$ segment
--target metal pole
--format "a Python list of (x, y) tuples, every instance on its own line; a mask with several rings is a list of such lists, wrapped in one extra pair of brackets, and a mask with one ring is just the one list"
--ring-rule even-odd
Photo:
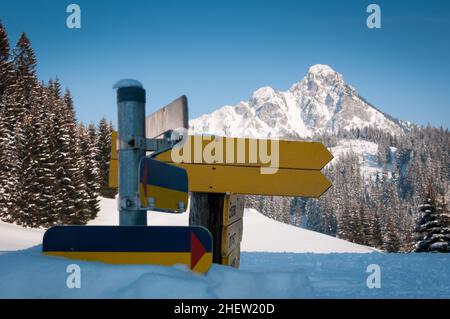
[(146, 210), (138, 210), (139, 192), (139, 180), (138, 172), (140, 161), (145, 155), (145, 92), (141, 83), (135, 80), (126, 79), (120, 81), (113, 87), (117, 89), (118, 121), (119, 151), (119, 225), (123, 226), (138, 225), (147, 225), (147, 219)]

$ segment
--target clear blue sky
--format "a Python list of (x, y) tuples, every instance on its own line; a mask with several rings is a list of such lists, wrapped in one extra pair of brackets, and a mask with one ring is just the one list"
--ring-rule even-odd
[[(344, 75), (347, 82), (357, 88), (360, 94), (383, 111), (395, 117), (421, 124), (450, 127), (450, 1), (372, 1), (228, 0), (131, 1), (70, 0), (10, 1), (0, 0), (0, 16), (10, 36), (10, 41), (13, 45), (23, 30), (28, 34), (38, 59), (38, 75), (42, 81), (57, 76), (74, 94), (78, 118), (84, 122), (97, 121), (102, 115), (115, 122), (116, 118), (115, 93), (111, 87), (120, 78), (131, 77), (140, 80), (147, 90), (147, 112), (151, 112), (182, 94), (187, 94), (190, 104), (190, 117), (194, 118), (226, 104), (233, 104), (247, 99), (254, 90), (264, 85), (284, 90), (304, 76), (311, 65), (319, 63), (328, 64)], [(82, 29), (72, 31), (66, 27), (66, 6), (71, 3), (80, 4), (82, 12)], [(379, 3), (382, 11), (382, 28), (378, 30), (366, 28), (366, 6), (371, 3)]]

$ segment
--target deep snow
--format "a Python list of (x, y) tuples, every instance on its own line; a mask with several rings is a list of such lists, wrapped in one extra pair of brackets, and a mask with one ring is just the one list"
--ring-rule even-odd
[[(341, 240), (274, 221), (253, 210), (246, 210), (244, 217), (244, 233), (242, 247), (244, 251), (241, 256), (241, 268), (237, 269), (214, 264), (206, 275), (193, 273), (184, 266), (167, 267), (146, 265), (112, 265), (100, 263), (78, 261), (41, 255), (41, 245), (22, 250), (0, 253), (0, 298), (450, 298), (450, 254), (406, 254), (360, 253), (355, 252), (373, 252), (371, 248), (357, 245)], [(12, 225), (0, 223), (0, 250), (14, 250), (39, 243), (44, 230), (31, 230)], [(102, 199), (102, 211), (92, 224), (118, 224), (115, 200)], [(187, 224), (188, 214), (170, 215), (151, 212), (149, 216), (150, 223), (157, 225), (163, 224), (180, 225)], [(74, 263), (81, 267), (81, 289), (69, 289), (65, 283), (68, 277), (67, 266)], [(369, 289), (365, 283), (369, 275), (366, 271), (369, 264), (378, 264), (381, 269), (381, 288)], [(288, 254), (279, 251), (295, 251)]]
[[(206, 275), (195, 274), (183, 266), (168, 267), (140, 265), (113, 265), (98, 263), (74, 261), (68, 259), (45, 256), (40, 253), (41, 246), (37, 246), (29, 249), (0, 255), (0, 298), (193, 298), (450, 298), (450, 254), (359, 254), (265, 253), (242, 253), (240, 270), (214, 264)], [(66, 285), (68, 274), (65, 269), (74, 262), (81, 267), (81, 289), (69, 289)], [(366, 270), (369, 264), (378, 264), (381, 268), (381, 288), (369, 289), (365, 283), (369, 274)]]

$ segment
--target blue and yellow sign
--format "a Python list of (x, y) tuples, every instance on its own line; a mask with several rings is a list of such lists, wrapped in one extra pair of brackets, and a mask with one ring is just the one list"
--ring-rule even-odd
[(43, 239), (43, 254), (81, 260), (102, 262), (116, 264), (148, 264), (167, 265), (184, 264), (194, 271), (199, 272), (207, 272), (212, 262), (212, 236), (206, 228), (198, 226), (75, 226), (56, 226), (47, 230)]
[(139, 172), (139, 178), (140, 184), (139, 188), (141, 208), (151, 210), (185, 212), (188, 202), (188, 176), (184, 169), (159, 161), (149, 157), (146, 157), (141, 160)]

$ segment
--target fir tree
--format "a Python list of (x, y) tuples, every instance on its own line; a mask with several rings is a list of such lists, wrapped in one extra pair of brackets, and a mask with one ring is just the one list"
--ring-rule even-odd
[(17, 206), (17, 196), (19, 193), (19, 178), (21, 170), (21, 160), (19, 157), (19, 151), (22, 132), (22, 126), (16, 125), (15, 112), (17, 107), (16, 102), (18, 100), (14, 92), (9, 92), (0, 98), (0, 219), (7, 221), (13, 221), (16, 216), (20, 213)]
[(386, 226), (383, 237), (383, 249), (387, 251), (388, 252), (398, 252), (401, 246), (399, 237), (398, 236), (398, 232), (393, 217), (389, 216), (387, 216), (387, 221)]
[(48, 115), (46, 111), (47, 106), (45, 93), (37, 91), (39, 94), (33, 97), (32, 109), (24, 117), (21, 147), (19, 154), (22, 163), (19, 184), (20, 193), (17, 196), (17, 205), (20, 209), (20, 213), (15, 218), (16, 222), (25, 226), (34, 227), (42, 226), (47, 227), (52, 226), (57, 220), (57, 213), (54, 209), (54, 196), (57, 191), (55, 183), (56, 181), (55, 170), (56, 164), (52, 155), (51, 143), (48, 133)]
[(420, 215), (416, 229), (416, 252), (450, 252), (450, 216), (448, 212), (447, 205), (444, 200), (439, 204), (430, 185), (423, 204), (419, 206)]
[(0, 100), (4, 94), (6, 90), (12, 83), (12, 67), (10, 59), (10, 51), (8, 39), (6, 31), (3, 25), (0, 20)]
[(87, 193), (88, 197), (86, 201), (89, 208), (90, 214), (90, 219), (94, 219), (99, 211), (99, 201), (98, 197), (100, 188), (98, 174), (99, 176), (98, 164), (96, 160), (97, 154), (97, 150), (95, 146), (95, 141), (89, 135), (89, 130), (82, 125), (80, 125), (79, 128), (78, 136), (80, 140), (80, 147), (82, 155), (84, 158), (84, 162), (85, 164), (83, 169), (84, 181), (87, 189)]
[[(32, 137), (27, 136), (26, 125), (28, 116), (33, 113), (36, 106), (36, 99), (39, 95), (38, 91), (39, 87), (35, 74), (35, 69), (36, 61), (34, 57), (34, 53), (25, 34), (22, 34), (13, 52), (13, 64), (14, 68), (11, 72), (12, 76), (12, 80), (6, 88), (1, 99), (2, 107), (2, 112), (0, 134), (0, 146), (3, 150), (0, 159), (1, 168), (4, 172), (1, 177), (0, 184), (4, 188), (0, 200), (5, 206), (3, 208), (3, 219), (17, 220), (24, 217), (24, 210), (26, 207), (26, 201), (23, 185), (30, 186), (26, 183), (29, 178), (26, 174), (27, 166), (25, 144)], [(35, 150), (27, 150), (32, 154)], [(28, 218), (26, 222), (32, 223)]]
[(115, 198), (116, 190), (109, 188), (108, 179), (109, 181), (109, 165), (111, 153), (111, 142), (112, 124), (108, 123), (105, 118), (102, 118), (98, 124), (97, 137), (96, 147), (98, 151), (97, 155), (97, 159), (99, 171), (100, 185), (100, 194), (105, 197)]
[(53, 101), (53, 111), (55, 115), (53, 125), (54, 146), (57, 166), (57, 179), (60, 191), (56, 195), (59, 199), (60, 223), (65, 224), (84, 224), (88, 221), (91, 214), (86, 201), (89, 198), (83, 174), (85, 163), (81, 152), (77, 134), (78, 133), (71, 95), (67, 91), (63, 100), (54, 96), (54, 91), (49, 90)]
[[(33, 95), (36, 95), (35, 89), (39, 88), (38, 87), (38, 82), (36, 76), (36, 60), (34, 52), (31, 46), (30, 42), (25, 33), (22, 33), (20, 38), (17, 43), (13, 51), (13, 63), (19, 87), (19, 88), (23, 90), (22, 94), (24, 99), (25, 104)], [(29, 103), (24, 106), (29, 107)]]
[(380, 219), (379, 215), (376, 211), (372, 214), (370, 233), (370, 237), (368, 241), (368, 245), (373, 247), (382, 248), (383, 244), (383, 239), (382, 235)]

